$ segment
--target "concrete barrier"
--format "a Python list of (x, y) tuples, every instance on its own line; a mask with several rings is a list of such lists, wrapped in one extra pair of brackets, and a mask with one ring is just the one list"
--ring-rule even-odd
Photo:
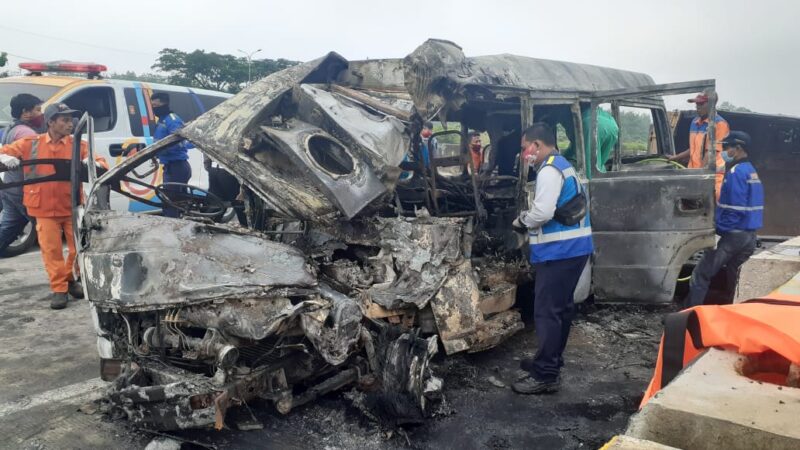
[(733, 352), (711, 349), (684, 370), (668, 385), (647, 403), (643, 409), (631, 418), (626, 435), (684, 449), (704, 449), (793, 450), (800, 448), (800, 389), (792, 388), (754, 381), (737, 373), (734, 367), (739, 355)]
[(754, 255), (741, 268), (737, 294), (734, 301), (736, 303), (753, 298), (763, 297), (789, 281), (800, 271), (800, 237), (796, 237), (790, 240)]
[(679, 450), (674, 447), (667, 446), (654, 442), (623, 435), (618, 435), (611, 439), (608, 443), (603, 446), (600, 450)]

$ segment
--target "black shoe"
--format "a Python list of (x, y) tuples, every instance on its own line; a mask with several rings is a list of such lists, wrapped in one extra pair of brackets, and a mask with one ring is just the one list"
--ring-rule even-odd
[(50, 308), (57, 310), (64, 309), (67, 305), (67, 293), (52, 293), (51, 295)]
[(522, 394), (541, 394), (558, 392), (560, 385), (560, 377), (553, 381), (541, 381), (529, 376), (512, 384), (512, 389), (516, 392)]
[(75, 299), (83, 299), (84, 297), (83, 289), (81, 283), (77, 281), (70, 281), (68, 284), (68, 291), (70, 295)]

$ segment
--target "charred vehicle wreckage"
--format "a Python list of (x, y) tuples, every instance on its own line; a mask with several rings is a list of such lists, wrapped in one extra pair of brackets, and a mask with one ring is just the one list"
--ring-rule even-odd
[[(399, 424), (419, 421), (434, 412), (443, 386), (429, 364), (441, 343), (446, 354), (482, 351), (493, 347), (524, 327), (519, 312), (513, 308), (518, 287), (531, 280), (524, 247), (509, 225), (525, 206), (530, 187), (527, 168), (518, 166), (519, 132), (535, 118), (563, 121), (579, 148), (583, 146), (580, 107), (598, 107), (598, 91), (613, 92), (612, 102), (631, 98), (653, 109), (657, 121), (666, 118), (658, 89), (687, 92), (713, 84), (656, 85), (644, 74), (510, 56), (467, 58), (455, 44), (431, 39), (404, 59), (349, 62), (335, 53), (270, 75), (190, 123), (177, 134), (167, 137), (99, 176), (90, 160), (87, 201), (74, 203), (80, 269), (97, 330), (102, 378), (113, 381), (110, 402), (134, 423), (160, 429), (223, 426), (226, 410), (257, 398), (270, 400), (282, 414), (329, 391), (357, 386), (357, 401), (372, 416)], [(644, 171), (621, 171), (595, 176), (589, 188), (601, 195), (636, 181), (639, 200), (650, 201), (652, 220), (636, 219), (625, 226), (633, 212), (617, 199), (611, 215), (595, 208), (599, 198), (591, 197), (593, 221), (599, 234), (593, 273), (586, 273), (584, 298), (591, 288), (596, 295), (639, 301), (662, 301), (671, 296), (680, 263), (712, 240), (713, 170), (701, 170), (691, 174), (658, 167)], [(180, 193), (143, 182), (159, 150), (185, 138), (242, 182), (249, 229), (214, 223), (230, 205), (200, 187), (185, 185)], [(110, 189), (156, 207), (159, 203), (131, 193), (130, 185), (154, 190), (160, 202), (183, 210), (182, 219), (112, 211), (107, 200)], [(434, 155), (427, 167), (420, 156), (422, 123), (430, 118), (462, 125), (436, 135), (456, 135), (461, 143), (451, 155)], [(474, 168), (465, 146), (468, 128), (488, 132), (491, 142), (483, 168)], [(674, 152), (670, 138), (658, 122), (659, 152)], [(621, 257), (619, 247), (659, 249), (637, 257)], [(620, 244), (620, 234), (651, 235), (648, 241)], [(675, 204), (690, 195), (696, 211), (681, 211)], [(91, 141), (91, 118), (84, 117), (85, 128)]]

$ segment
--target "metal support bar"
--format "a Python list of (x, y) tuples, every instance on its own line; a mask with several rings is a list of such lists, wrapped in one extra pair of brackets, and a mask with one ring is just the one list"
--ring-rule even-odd
[(590, 105), (590, 124), (589, 133), (591, 174), (594, 179), (600, 172), (597, 168), (597, 149), (598, 145), (597, 138), (597, 112), (599, 104), (597, 100), (593, 100)]
[(596, 92), (591, 96), (606, 102), (616, 100), (629, 100), (633, 97), (647, 97), (657, 95), (659, 96), (692, 93), (708, 88), (715, 89), (715, 80), (710, 79), (696, 81), (640, 86), (640, 87)]
[(361, 103), (382, 113), (396, 117), (401, 120), (407, 122), (411, 121), (412, 116), (410, 112), (404, 111), (382, 102), (356, 90), (333, 84), (330, 85), (331, 91), (345, 96), (351, 99)]
[(586, 174), (586, 168), (592, 169), (586, 166), (591, 163), (591, 159), (586, 162), (585, 151), (585, 146), (583, 130), (582, 117), (580, 106), (580, 102), (576, 101), (571, 105), (571, 111), (573, 119), (575, 133), (575, 137), (573, 145), (576, 150), (576, 157), (578, 168), (578, 174)]
[[(618, 126), (619, 130), (618, 134), (618, 138), (615, 144), (612, 166), (612, 171), (616, 172), (620, 170), (622, 166), (622, 142), (624, 138), (624, 133), (623, 126)], [(621, 125), (620, 108), (619, 102), (615, 101), (611, 102), (612, 116), (613, 116), (618, 125)]]
[(480, 193), (478, 187), (478, 177), (477, 168), (474, 166), (470, 152), (469, 143), (469, 137), (468, 128), (465, 122), (461, 122), (461, 133), (462, 155), (467, 159), (467, 165), (469, 168), (471, 173), (470, 177), (473, 190), (473, 198), (475, 206), (475, 209), (478, 213), (478, 217), (482, 220), (486, 215), (485, 209), (483, 207), (480, 198)]

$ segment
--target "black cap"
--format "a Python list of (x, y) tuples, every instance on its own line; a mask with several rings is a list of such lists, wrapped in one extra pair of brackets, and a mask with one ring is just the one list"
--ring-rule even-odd
[(74, 116), (79, 113), (79, 111), (71, 109), (64, 103), (59, 102), (47, 106), (44, 111), (44, 116), (45, 122), (48, 122), (58, 115), (67, 115)]
[(751, 138), (749, 134), (743, 131), (732, 130), (721, 142), (723, 146), (730, 146), (739, 145), (745, 148), (749, 148), (751, 144)]

